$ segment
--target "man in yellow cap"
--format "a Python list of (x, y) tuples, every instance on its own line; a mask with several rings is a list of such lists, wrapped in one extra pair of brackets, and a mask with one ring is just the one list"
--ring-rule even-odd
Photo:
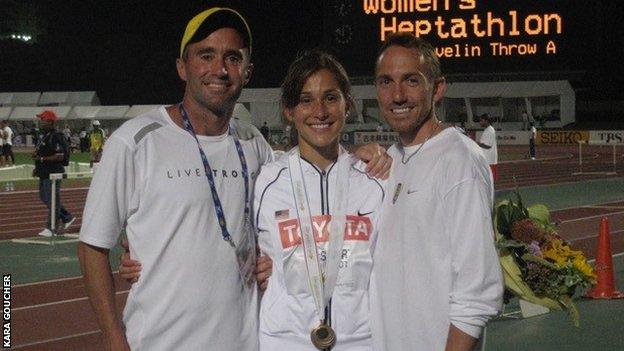
[[(253, 183), (260, 166), (272, 159), (272, 150), (256, 128), (231, 117), (237, 99), (250, 79), (253, 67), (250, 61), (252, 38), (246, 20), (235, 10), (224, 8), (210, 8), (191, 19), (182, 38), (179, 57), (176, 61), (178, 75), (187, 83), (181, 103), (151, 111), (127, 122), (108, 138), (100, 163), (89, 190), (80, 237), (79, 255), (89, 297), (108, 347), (113, 350), (251, 350), (257, 349), (257, 288), (252, 280), (255, 257), (255, 241), (250, 225), (250, 199)], [(124, 228), (130, 244), (132, 257), (140, 260), (143, 268), (141, 277), (129, 294), (122, 322), (116, 313), (114, 288), (108, 256)]]

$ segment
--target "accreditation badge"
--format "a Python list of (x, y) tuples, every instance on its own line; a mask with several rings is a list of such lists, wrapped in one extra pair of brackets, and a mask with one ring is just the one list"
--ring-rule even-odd
[(235, 253), (242, 282), (244, 287), (248, 289), (252, 288), (255, 282), (255, 276), (254, 272), (256, 264), (256, 248), (255, 237), (252, 229), (249, 220), (244, 220), (244, 228), (240, 239), (236, 246)]

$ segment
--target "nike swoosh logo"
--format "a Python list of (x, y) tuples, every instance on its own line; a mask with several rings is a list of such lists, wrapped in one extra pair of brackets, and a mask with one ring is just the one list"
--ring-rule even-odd
[(357, 212), (358, 216), (365, 216), (370, 214), (374, 212), (375, 211), (365, 212), (367, 213), (362, 213), (358, 210)]
[(414, 189), (416, 190), (409, 190), (408, 189), (407, 194), (411, 194), (419, 191), (418, 190), (418, 189)]

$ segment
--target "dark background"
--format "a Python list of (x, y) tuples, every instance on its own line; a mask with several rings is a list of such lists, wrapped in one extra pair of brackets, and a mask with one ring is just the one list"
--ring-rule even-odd
[[(250, 87), (278, 87), (289, 63), (300, 49), (322, 46), (339, 56), (351, 75), (363, 81), (372, 73), (372, 66), (378, 46), (378, 18), (362, 15), (362, 0), (173, 1), (67, 0), (0, 0), (0, 36), (6, 36), (0, 43), (0, 91), (61, 91), (96, 90), (103, 105), (176, 103), (182, 97), (183, 87), (175, 70), (175, 59), (178, 55), (180, 39), (187, 21), (198, 12), (210, 6), (225, 5), (241, 10), (252, 28), (254, 45), (252, 58), (256, 66)], [(502, 59), (483, 58), (443, 59), (443, 68), (451, 80), (550, 79), (569, 79), (577, 92), (577, 100), (624, 99), (624, 27), (620, 19), (624, 14), (624, 1), (538, 0), (512, 1), (477, 0), (479, 12), (504, 11), (509, 8), (538, 13), (559, 12), (564, 16), (564, 37), (558, 39), (560, 53), (555, 57), (518, 57)], [(336, 42), (335, 32), (343, 24), (348, 24), (354, 30), (348, 44)], [(25, 43), (5, 38), (12, 32), (31, 33), (34, 37), (33, 43)], [(340, 15), (338, 9), (346, 4), (347, 16)]]

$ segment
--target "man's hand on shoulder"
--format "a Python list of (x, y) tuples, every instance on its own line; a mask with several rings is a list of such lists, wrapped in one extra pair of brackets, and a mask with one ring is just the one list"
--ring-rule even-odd
[(362, 145), (354, 151), (355, 156), (367, 164), (366, 169), (367, 174), (373, 177), (384, 180), (389, 177), (390, 170), (392, 163), (392, 159), (388, 154), (385, 148), (376, 143)]

